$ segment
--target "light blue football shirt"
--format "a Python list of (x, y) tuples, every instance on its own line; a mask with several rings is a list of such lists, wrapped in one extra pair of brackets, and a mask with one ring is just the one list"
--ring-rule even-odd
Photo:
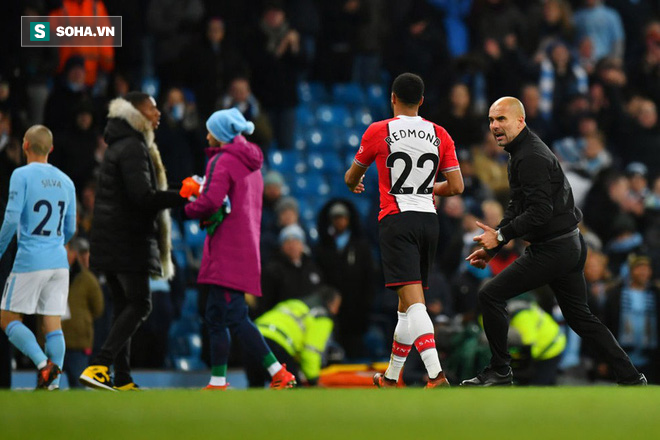
[(12, 272), (19, 273), (50, 269), (69, 268), (66, 251), (64, 246), (74, 235), (76, 228), (76, 203), (75, 188), (71, 179), (58, 169), (50, 164), (34, 162), (14, 170), (10, 179), (9, 198), (0, 234), (0, 254), (4, 253), (14, 234), (18, 233), (18, 249)]

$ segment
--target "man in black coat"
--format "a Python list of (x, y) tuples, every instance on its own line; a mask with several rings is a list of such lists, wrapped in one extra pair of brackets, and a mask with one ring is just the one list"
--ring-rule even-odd
[(280, 149), (290, 149), (293, 145), (293, 137), (295, 125), (295, 107), (298, 103), (298, 95), (296, 89), (297, 79), (304, 65), (304, 51), (300, 44), (300, 36), (298, 32), (289, 26), (282, 4), (278, 2), (268, 2), (265, 7), (257, 30), (246, 41), (245, 47), (252, 74), (252, 82), (254, 93), (259, 99), (270, 119), (275, 139)]
[(258, 305), (259, 314), (271, 309), (278, 303), (285, 300), (294, 298), (299, 299), (312, 294), (321, 284), (321, 273), (313, 259), (305, 251), (305, 232), (297, 223), (283, 228), (279, 235), (280, 251), (264, 266), (262, 274), (262, 291), (263, 295)]
[(368, 320), (364, 318), (369, 313), (374, 293), (374, 265), (369, 244), (362, 232), (358, 213), (353, 205), (345, 200), (332, 200), (320, 211), (318, 225), (319, 243), (315, 250), (316, 259), (325, 283), (335, 288), (341, 293), (343, 301), (336, 319), (336, 335), (338, 341), (346, 351), (346, 357), (353, 358), (364, 356), (363, 336), (367, 329)]
[(94, 172), (97, 166), (96, 151), (98, 144), (98, 132), (94, 127), (93, 118), (94, 110), (90, 101), (82, 101), (74, 111), (74, 126), (60, 131), (57, 140), (57, 148), (54, 149), (50, 159), (51, 163), (69, 176), (74, 183), (78, 193), (92, 180)]
[[(103, 347), (79, 378), (85, 386), (107, 390), (128, 390), (136, 388), (130, 373), (129, 358), (131, 337), (149, 314), (152, 308), (149, 277), (153, 275), (169, 279), (174, 275), (171, 257), (171, 228), (168, 208), (181, 206), (187, 202), (175, 191), (168, 191), (166, 174), (154, 138), (154, 131), (159, 125), (160, 113), (152, 96), (139, 92), (130, 92), (123, 98), (114, 99), (110, 104), (105, 136), (108, 147), (100, 170), (91, 231), (91, 268), (105, 274), (112, 293), (114, 308), (113, 325)], [(108, 368), (113, 363), (115, 368), (114, 385), (109, 376)]]
[(63, 130), (73, 129), (75, 126), (75, 113), (77, 108), (82, 104), (91, 99), (90, 94), (85, 85), (85, 76), (84, 59), (79, 56), (73, 56), (67, 60), (62, 78), (54, 86), (45, 104), (44, 113), (44, 124), (50, 128), (54, 132), (57, 140), (59, 133)]
[(521, 238), (531, 243), (523, 255), (481, 288), (478, 295), (483, 314), (483, 324), (492, 354), (490, 364), (474, 378), (461, 382), (465, 386), (512, 385), (513, 377), (507, 345), (508, 321), (506, 300), (547, 284), (552, 288), (567, 323), (580, 337), (599, 351), (610, 365), (619, 383), (626, 385), (646, 385), (646, 378), (638, 372), (607, 328), (589, 311), (584, 270), (587, 248), (577, 226), (583, 215), (575, 206), (571, 188), (554, 154), (526, 125), (524, 107), (517, 98), (503, 97), (494, 102), (489, 111), (490, 129), (496, 140), (510, 155), (508, 168), (511, 199), (497, 230), (478, 222), (484, 233), (474, 238), (482, 247), (467, 257), (471, 265), (483, 269), (497, 252), (511, 239)]

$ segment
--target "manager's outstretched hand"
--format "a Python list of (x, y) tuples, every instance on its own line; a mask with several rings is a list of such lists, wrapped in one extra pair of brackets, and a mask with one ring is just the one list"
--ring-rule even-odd
[(476, 223), (480, 228), (484, 230), (484, 233), (473, 238), (473, 241), (477, 242), (486, 249), (491, 249), (496, 248), (499, 244), (497, 237), (497, 231), (494, 229), (478, 221)]
[(482, 248), (475, 251), (466, 258), (466, 259), (471, 265), (480, 269), (485, 269), (492, 257)]

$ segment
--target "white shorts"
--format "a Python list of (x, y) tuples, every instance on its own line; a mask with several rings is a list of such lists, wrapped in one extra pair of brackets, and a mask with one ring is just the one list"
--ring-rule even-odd
[(62, 268), (20, 273), (11, 273), (4, 287), (0, 309), (23, 314), (36, 314), (52, 316), (62, 316), (66, 312), (69, 287), (69, 270)]

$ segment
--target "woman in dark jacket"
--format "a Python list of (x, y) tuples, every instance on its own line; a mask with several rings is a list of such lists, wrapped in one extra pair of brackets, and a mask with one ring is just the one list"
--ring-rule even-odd
[[(123, 98), (116, 99), (110, 103), (105, 139), (108, 146), (100, 171), (91, 232), (91, 268), (105, 274), (112, 293), (114, 307), (113, 326), (100, 352), (79, 378), (85, 386), (108, 390), (118, 389), (125, 390), (137, 388), (130, 375), (129, 358), (131, 337), (151, 311), (150, 275), (170, 278), (174, 275), (171, 254), (171, 226), (168, 208), (182, 206), (187, 201), (175, 191), (168, 191), (166, 175), (154, 137), (154, 129), (158, 127), (160, 115), (153, 97), (139, 92), (130, 92)], [(114, 385), (109, 376), (108, 368), (113, 363), (115, 368)]]

